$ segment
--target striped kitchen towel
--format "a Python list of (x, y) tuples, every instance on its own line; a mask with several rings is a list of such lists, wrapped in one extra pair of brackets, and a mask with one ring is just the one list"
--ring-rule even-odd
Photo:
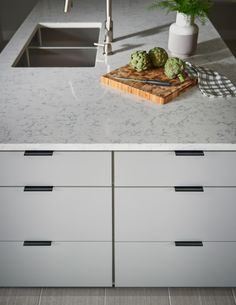
[(198, 85), (200, 90), (203, 95), (211, 98), (218, 97), (236, 97), (236, 86), (226, 77), (210, 69), (204, 67), (192, 65), (191, 63), (187, 62), (186, 63), (186, 73), (192, 78), (198, 78)]

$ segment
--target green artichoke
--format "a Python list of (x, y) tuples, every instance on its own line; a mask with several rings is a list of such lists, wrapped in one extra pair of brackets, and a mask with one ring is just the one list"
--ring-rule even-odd
[(168, 58), (168, 55), (164, 48), (156, 47), (150, 50), (149, 53), (148, 53), (151, 60), (153, 66), (157, 68), (159, 67), (163, 67), (165, 64)]
[(152, 66), (151, 61), (149, 57), (149, 56), (146, 51), (136, 51), (131, 54), (131, 57), (130, 66), (134, 69), (139, 72), (144, 71), (151, 68)]
[(185, 80), (184, 76), (185, 62), (180, 59), (175, 57), (170, 57), (166, 62), (164, 68), (164, 72), (166, 76), (170, 79), (174, 79), (174, 78), (178, 77), (181, 82), (182, 82)]

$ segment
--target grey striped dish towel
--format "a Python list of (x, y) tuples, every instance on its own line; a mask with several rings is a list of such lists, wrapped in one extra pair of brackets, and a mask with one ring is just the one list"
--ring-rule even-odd
[(186, 63), (186, 73), (192, 78), (198, 78), (198, 85), (200, 90), (203, 95), (211, 98), (218, 97), (236, 97), (236, 87), (227, 77), (222, 75), (217, 72), (207, 68), (199, 66), (192, 65), (191, 63), (187, 62)]

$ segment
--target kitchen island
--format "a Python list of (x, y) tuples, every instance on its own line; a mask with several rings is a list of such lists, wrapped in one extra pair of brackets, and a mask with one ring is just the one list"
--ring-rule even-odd
[[(210, 99), (202, 96), (196, 86), (164, 106), (156, 105), (101, 85), (100, 76), (127, 63), (131, 52), (138, 49), (149, 49), (155, 46), (167, 48), (168, 27), (175, 17), (159, 11), (148, 11), (143, 1), (114, 1), (113, 8), (114, 30), (113, 56), (103, 57), (102, 48), (98, 49), (96, 64), (94, 68), (21, 68), (12, 66), (38, 24), (63, 23), (104, 22), (105, 5), (92, 1), (78, 1), (68, 15), (63, 13), (63, 1), (41, 0), (0, 55), (0, 281), (0, 286), (181, 286), (236, 286), (236, 226), (234, 218), (236, 207), (236, 98), (225, 98)], [(236, 83), (236, 61), (210, 22), (201, 27), (197, 54), (189, 59), (192, 63), (212, 68), (224, 74)], [(102, 44), (104, 35), (103, 30), (99, 36)]]

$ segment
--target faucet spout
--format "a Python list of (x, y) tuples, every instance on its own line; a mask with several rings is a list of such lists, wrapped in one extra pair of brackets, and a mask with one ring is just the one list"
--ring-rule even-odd
[(105, 42), (110, 43), (113, 41), (113, 29), (112, 12), (112, 0), (106, 0), (106, 13), (105, 30)]
[[(112, 47), (111, 43), (113, 40), (113, 30), (112, 11), (112, 0), (105, 0), (106, 2), (106, 11), (105, 30), (104, 49), (104, 54), (108, 55), (111, 54), (112, 54)], [(66, 13), (69, 12), (69, 11), (73, 5), (73, 0), (65, 0), (64, 8), (64, 12)]]
[(70, 11), (70, 10), (73, 6), (73, 0), (65, 0), (64, 11), (66, 13)]

